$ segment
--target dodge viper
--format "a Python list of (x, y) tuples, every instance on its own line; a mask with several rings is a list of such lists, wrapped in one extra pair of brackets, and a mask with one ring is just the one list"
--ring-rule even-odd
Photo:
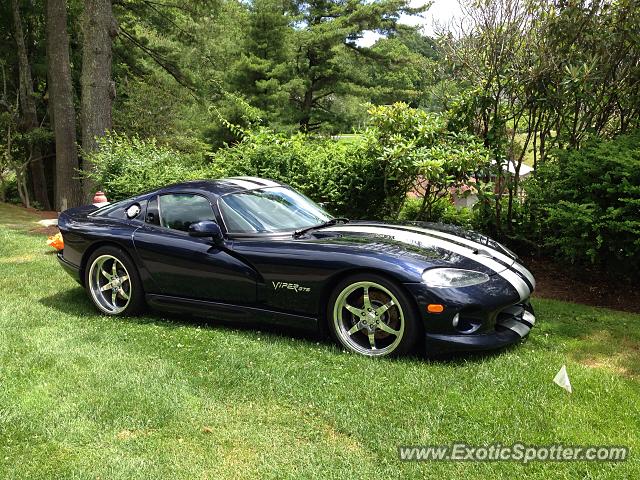
[(509, 249), (483, 235), (442, 224), (418, 223), (386, 223), (336, 218), (296, 190), (275, 181), (249, 177), (179, 183), (100, 207), (92, 205), (69, 209), (60, 214), (58, 223), (65, 246), (57, 255), (61, 266), (84, 287), (96, 308), (105, 315), (135, 315), (148, 306), (162, 311), (210, 316), (220, 320), (271, 324), (331, 335), (344, 349), (368, 356), (400, 355), (420, 348), (428, 352), (487, 350), (520, 342), (536, 322), (529, 300), (536, 280)]

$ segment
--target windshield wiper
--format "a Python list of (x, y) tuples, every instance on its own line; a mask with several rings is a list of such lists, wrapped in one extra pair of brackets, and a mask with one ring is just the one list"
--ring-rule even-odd
[(350, 219), (342, 217), (336, 217), (338, 218), (333, 218), (322, 223), (301, 229), (297, 230), (293, 233), (293, 238), (297, 238), (308, 232), (312, 230), (319, 229), (338, 224), (339, 223), (348, 223)]

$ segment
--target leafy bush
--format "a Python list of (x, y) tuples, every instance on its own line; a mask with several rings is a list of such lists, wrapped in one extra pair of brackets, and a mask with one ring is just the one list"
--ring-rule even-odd
[[(372, 192), (382, 192), (382, 181), (380, 167), (374, 160), (367, 156), (360, 143), (352, 144), (338, 142), (328, 139), (299, 134), (289, 137), (263, 129), (253, 132), (248, 132), (238, 144), (218, 151), (213, 157), (212, 172), (224, 171), (224, 176), (238, 176), (247, 175), (268, 178), (284, 182), (301, 191), (315, 200), (326, 204), (331, 212), (356, 218), (381, 218), (385, 201), (385, 195), (371, 195)], [(215, 174), (211, 173), (208, 177), (215, 178)]]
[(450, 189), (467, 183), (472, 173), (489, 164), (488, 152), (477, 137), (467, 133), (450, 131), (447, 126), (447, 119), (444, 115), (411, 108), (401, 102), (390, 106), (378, 106), (370, 109), (370, 126), (365, 132), (367, 155), (378, 162), (383, 170), (384, 186), (383, 190), (387, 199), (387, 215), (397, 216), (404, 203), (406, 193), (412, 191), (421, 198), (421, 203), (416, 213), (416, 220), (437, 220), (437, 212), (433, 210), (441, 200), (449, 198)]
[[(478, 229), (478, 220), (476, 212), (470, 208), (456, 208), (448, 198), (441, 198), (434, 204), (431, 221), (460, 226), (467, 229)], [(414, 221), (420, 218), (419, 215), (422, 204), (422, 199), (417, 197), (407, 198), (397, 219), (404, 221)]]
[(95, 167), (95, 171), (87, 174), (105, 191), (110, 199), (117, 200), (169, 184), (201, 177), (205, 164), (201, 157), (180, 153), (168, 147), (157, 144), (155, 140), (146, 140), (110, 132), (99, 140), (99, 148), (89, 156)]
[(325, 202), (330, 210), (341, 215), (380, 218), (379, 209), (385, 200), (383, 195), (370, 195), (381, 183), (375, 170), (376, 164), (363, 154), (357, 145), (339, 143), (328, 139), (316, 138), (299, 134), (289, 137), (263, 129), (252, 132), (246, 132), (240, 143), (218, 150), (209, 162), (183, 154), (155, 142), (113, 133), (100, 140), (100, 148), (90, 156), (96, 170), (89, 174), (106, 193), (110, 199), (117, 200), (172, 183), (199, 178), (216, 178), (247, 175), (269, 178), (287, 183), (320, 202)]
[(17, 182), (14, 174), (9, 177), (4, 179), (0, 178), (0, 202), (5, 202), (15, 204), (21, 204), (21, 199), (18, 190)]
[(640, 132), (607, 141), (601, 140), (593, 141), (579, 150), (565, 150), (557, 152), (554, 158), (538, 169), (536, 179), (527, 185), (528, 205), (532, 222), (530, 231), (549, 252), (574, 263), (589, 263), (607, 267), (611, 272), (620, 269), (636, 273), (640, 262)]
[(288, 136), (264, 129), (246, 132), (238, 129), (240, 140), (233, 145), (220, 149), (206, 163), (202, 158), (177, 152), (156, 142), (112, 134), (102, 139), (99, 150), (90, 157), (95, 166), (95, 172), (90, 175), (107, 193), (110, 198), (118, 199), (174, 182), (198, 178), (214, 178), (249, 175), (274, 179), (291, 185), (317, 201), (325, 203), (333, 213), (354, 218), (384, 219), (397, 217), (409, 191), (413, 190), (423, 195), (414, 220), (438, 220), (433, 206), (448, 195), (448, 189), (466, 179), (470, 170), (487, 159), (486, 153), (476, 140), (468, 136), (447, 131), (445, 121), (441, 116), (410, 108), (403, 103), (390, 106), (375, 107), (370, 110), (370, 124), (357, 142), (337, 142), (330, 139), (299, 134)]

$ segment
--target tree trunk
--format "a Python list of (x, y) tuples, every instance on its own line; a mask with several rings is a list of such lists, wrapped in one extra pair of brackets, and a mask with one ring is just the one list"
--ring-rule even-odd
[[(37, 116), (36, 106), (34, 96), (32, 75), (25, 43), (21, 17), (18, 2), (18, 0), (12, 0), (11, 4), (13, 16), (15, 36), (17, 51), (19, 71), (19, 91), (20, 105), (22, 113), (22, 128), (27, 132), (39, 127)], [(47, 192), (47, 188), (43, 161), (42, 161), (39, 147), (32, 145), (30, 147), (32, 160), (29, 165), (31, 176), (33, 190), (35, 199), (43, 209), (48, 210), (51, 208)]]
[[(86, 0), (82, 19), (83, 41), (83, 53), (81, 85), (82, 89), (81, 107), (82, 127), (82, 143), (83, 151), (87, 154), (98, 148), (96, 138), (101, 136), (112, 127), (112, 104), (115, 97), (115, 86), (111, 78), (112, 70), (112, 42), (117, 33), (117, 26), (112, 11), (111, 0)], [(85, 199), (90, 200), (95, 192), (94, 182), (86, 178), (83, 182)], [(85, 172), (92, 171), (93, 167), (85, 155), (83, 159), (83, 168)]]
[(305, 92), (304, 98), (301, 106), (302, 116), (299, 123), (300, 127), (300, 131), (304, 133), (309, 133), (310, 129), (311, 116), (313, 103), (313, 88), (311, 84)]
[(75, 112), (73, 102), (73, 92), (69, 56), (69, 40), (67, 32), (66, 0), (47, 0), (46, 10), (47, 24), (47, 55), (50, 101), (53, 108), (56, 160), (55, 208), (61, 211), (82, 204), (82, 194), (80, 182), (78, 178), (78, 158), (76, 146)]

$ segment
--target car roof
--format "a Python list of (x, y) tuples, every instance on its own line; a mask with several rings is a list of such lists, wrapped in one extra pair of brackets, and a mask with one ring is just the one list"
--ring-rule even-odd
[(218, 196), (230, 193), (235, 193), (269, 187), (273, 187), (282, 186), (283, 184), (272, 180), (255, 177), (244, 176), (242, 177), (235, 177), (211, 180), (207, 179), (188, 181), (169, 185), (155, 192), (158, 193), (166, 193), (184, 191), (198, 191), (213, 194)]

